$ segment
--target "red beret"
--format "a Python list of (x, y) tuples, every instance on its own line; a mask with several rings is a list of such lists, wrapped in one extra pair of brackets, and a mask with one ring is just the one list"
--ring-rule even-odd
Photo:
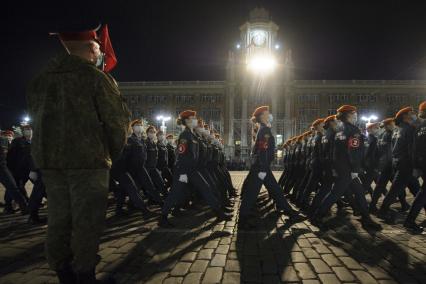
[(152, 125), (150, 125), (146, 130), (147, 133), (152, 129), (156, 131), (156, 127)]
[(376, 126), (379, 126), (380, 124), (380, 122), (375, 122), (371, 123), (367, 123), (366, 128), (368, 130)]
[(325, 118), (324, 123), (330, 123), (328, 122), (336, 120), (336, 115), (330, 115), (332, 116), (327, 116), (329, 117)]
[(254, 117), (256, 117), (266, 111), (269, 111), (269, 106), (261, 106), (257, 108), (256, 108), (252, 115)]
[(135, 124), (142, 124), (142, 120), (138, 119), (134, 120), (129, 124), (133, 127)]
[(337, 109), (337, 112), (343, 113), (348, 112), (356, 112), (357, 110), (358, 109), (354, 106), (348, 105), (345, 105), (341, 106), (341, 107)]
[(179, 118), (182, 119), (186, 119), (191, 116), (196, 116), (196, 111), (190, 110), (186, 110), (184, 111), (179, 114)]
[(14, 136), (14, 132), (11, 130), (5, 130), (1, 132), (1, 135), (6, 136)]
[(297, 142), (298, 141), (304, 140), (302, 139), (304, 138), (303, 134), (296, 137)]
[(305, 132), (301, 135), (304, 137), (310, 136), (309, 135), (313, 132), (310, 130)]
[(157, 134), (157, 136), (164, 134), (163, 133), (162, 129), (161, 131), (160, 129), (156, 134)]
[(394, 122), (394, 118), (386, 118), (388, 119), (384, 119), (381, 123), (384, 125), (388, 125), (393, 122)]
[(398, 119), (402, 117), (402, 115), (406, 114), (413, 111), (413, 108), (411, 107), (406, 107), (398, 111), (395, 117), (395, 119)]
[(319, 119), (315, 120), (312, 124), (312, 127), (315, 127), (320, 124), (324, 122), (324, 119)]
[(426, 111), (426, 101), (422, 102), (419, 106), (419, 111)]
[(74, 32), (62, 32), (58, 34), (60, 39), (63, 41), (88, 41), (93, 40), (99, 42), (97, 35), (96, 30), (88, 30), (90, 31)]
[(211, 127), (207, 124), (204, 124), (204, 128), (205, 130), (209, 130), (210, 128)]
[(166, 139), (171, 139), (169, 138), (173, 139), (174, 138), (173, 134), (168, 134), (166, 137)]

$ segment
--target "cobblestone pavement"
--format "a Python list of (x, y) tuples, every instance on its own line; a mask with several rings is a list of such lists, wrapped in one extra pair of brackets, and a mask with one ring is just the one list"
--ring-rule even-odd
[[(264, 190), (259, 200), (258, 229), (251, 231), (237, 230), (238, 213), (232, 221), (217, 223), (209, 211), (191, 210), (181, 217), (170, 219), (177, 225), (176, 229), (162, 229), (157, 226), (157, 216), (145, 221), (138, 212), (124, 218), (114, 218), (111, 205), (107, 217), (107, 227), (100, 248), (101, 261), (97, 268), (98, 276), (113, 274), (119, 283), (232, 283), (251, 282), (274, 283), (288, 282), (297, 283), (426, 283), (426, 235), (411, 235), (405, 232), (399, 221), (397, 225), (384, 225), (381, 232), (374, 234), (363, 229), (356, 217), (352, 217), (350, 209), (337, 215), (329, 220), (329, 231), (321, 232), (307, 221), (295, 224), (289, 228), (285, 217), (274, 214), (273, 205), (267, 198)], [(0, 283), (57, 283), (54, 273), (49, 270), (43, 255), (43, 244), (45, 236), (46, 226), (31, 226), (26, 224), (26, 218), (17, 215), (0, 215)], [(233, 172), (232, 176), (235, 186), (240, 188), (247, 172)], [(418, 221), (426, 223), (423, 211)], [(239, 208), (239, 200), (235, 203), (235, 208)]]

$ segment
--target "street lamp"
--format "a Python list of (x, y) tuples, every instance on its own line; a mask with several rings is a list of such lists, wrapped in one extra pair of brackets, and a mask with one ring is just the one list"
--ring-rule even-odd
[(368, 122), (366, 123), (369, 123), (374, 120), (376, 120), (379, 118), (375, 115), (369, 115), (371, 116), (366, 117), (368, 116), (363, 116), (362, 115), (361, 120)]
[(29, 116), (27, 115), (26, 114), (23, 118), (23, 121), (20, 123), (24, 124), (28, 124), (31, 120)]
[(164, 124), (172, 118), (169, 116), (165, 116), (161, 115), (156, 117), (157, 121), (161, 121), (161, 123), (162, 123), (160, 128), (165, 135), (166, 133), (167, 126)]

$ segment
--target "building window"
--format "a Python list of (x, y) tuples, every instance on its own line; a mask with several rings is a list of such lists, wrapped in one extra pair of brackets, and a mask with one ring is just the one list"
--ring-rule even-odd
[(203, 109), (201, 112), (201, 117), (206, 121), (212, 121), (210, 120), (220, 121), (221, 117), (221, 110), (218, 108), (211, 108), (209, 109)]
[(167, 101), (167, 96), (165, 95), (149, 95), (145, 97), (145, 102), (151, 104), (159, 105), (160, 104), (165, 104)]
[(194, 96), (192, 95), (177, 95), (176, 98), (176, 103), (179, 104), (193, 104), (194, 102)]
[(312, 103), (316, 104), (318, 101), (318, 95), (316, 94), (299, 94), (298, 97), (298, 102), (301, 103)]
[(202, 95), (201, 98), (201, 102), (204, 103), (210, 103), (214, 104), (215, 103), (219, 103), (221, 100), (221, 95), (219, 94), (216, 94), (212, 95)]
[(329, 116), (337, 114), (336, 113), (336, 109), (328, 109), (327, 114)]
[(298, 116), (300, 120), (305, 121), (309, 121), (318, 118), (319, 114), (319, 109), (315, 108), (299, 108), (298, 112)]
[(392, 104), (402, 104), (404, 100), (404, 96), (406, 95), (400, 94), (388, 94), (386, 97), (386, 99), (387, 103)]

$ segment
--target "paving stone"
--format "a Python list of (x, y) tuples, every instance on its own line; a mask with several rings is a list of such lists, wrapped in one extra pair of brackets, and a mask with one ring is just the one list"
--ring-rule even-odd
[(312, 248), (308, 247), (310, 248), (302, 248), (303, 253), (305, 256), (305, 257), (310, 259), (313, 258), (320, 258), (320, 256), (317, 251)]
[(307, 263), (295, 263), (294, 266), (295, 270), (297, 271), (298, 275), (301, 279), (312, 279), (316, 278), (316, 276), (314, 272), (311, 268)]
[(338, 284), (342, 282), (333, 274), (319, 274), (318, 276), (320, 279), (322, 283), (333, 284)]
[(302, 283), (305, 284), (320, 284), (320, 281), (319, 280), (309, 279), (307, 280), (303, 280)]
[(198, 254), (197, 260), (198, 259), (205, 259), (209, 260), (213, 258), (212, 257), (214, 250), (212, 249), (202, 249)]
[(208, 242), (207, 243), (204, 247), (204, 248), (209, 249), (216, 249), (218, 247), (219, 243), (219, 241), (217, 240), (213, 240)]
[(197, 273), (190, 273), (184, 277), (183, 284), (189, 284), (200, 283), (203, 274), (199, 272), (195, 272)]
[(197, 256), (197, 253), (195, 252), (189, 252), (182, 256), (181, 261), (190, 262), (196, 261), (195, 260)]
[(353, 270), (362, 270), (363, 268), (357, 261), (350, 257), (339, 257), (339, 258), (348, 269)]
[(354, 275), (345, 267), (332, 267), (332, 269), (340, 280), (344, 282), (354, 281), (355, 279)]
[(321, 257), (329, 266), (342, 266), (342, 264), (335, 255), (331, 254), (322, 254)]
[(223, 269), (220, 267), (211, 267), (207, 268), (206, 272), (202, 281), (202, 283), (218, 283), (221, 281), (222, 277)]
[(315, 272), (320, 273), (327, 273), (331, 272), (331, 270), (330, 268), (323, 260), (319, 259), (310, 259), (310, 261), (315, 271)]
[(180, 262), (176, 264), (176, 265), (170, 273), (171, 276), (183, 276), (187, 274), (191, 266), (191, 263), (184, 262)]
[(179, 284), (183, 282), (183, 277), (170, 277), (166, 279), (163, 282), (163, 284)]
[(281, 281), (284, 282), (295, 282), (300, 281), (300, 278), (299, 278), (295, 269), (293, 266), (286, 266), (284, 267), (283, 267), (281, 275)]
[(359, 281), (363, 284), (373, 284), (378, 283), (368, 272), (359, 270), (354, 270), (353, 273)]
[(216, 254), (211, 261), (210, 265), (213, 266), (224, 267), (226, 263), (226, 255), (220, 254)]
[(209, 261), (207, 260), (197, 260), (191, 265), (190, 270), (192, 272), (204, 272), (206, 269), (208, 265)]
[(291, 260), (294, 262), (307, 262), (307, 260), (303, 253), (301, 252), (291, 252)]
[(239, 272), (225, 272), (223, 275), (223, 279), (221, 283), (232, 284), (240, 283), (241, 281), (241, 276)]
[(229, 245), (219, 245), (217, 249), (216, 248), (216, 253), (219, 254), (227, 254), (229, 250)]
[(225, 269), (225, 271), (230, 271), (239, 272), (241, 271), (240, 262), (237, 260), (229, 260), (229, 258), (226, 262)]

